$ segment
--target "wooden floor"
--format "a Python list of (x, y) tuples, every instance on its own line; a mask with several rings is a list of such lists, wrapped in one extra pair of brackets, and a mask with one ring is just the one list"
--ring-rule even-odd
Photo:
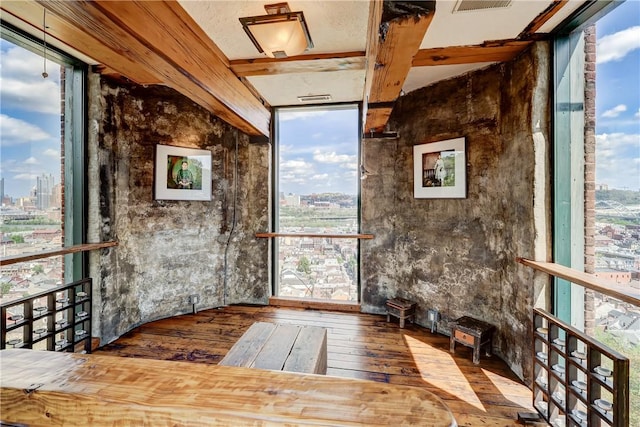
[(472, 365), (471, 349), (458, 345), (454, 356), (449, 351), (449, 340), (447, 336), (431, 334), (428, 329), (409, 324), (403, 329), (399, 328), (397, 320), (387, 323), (384, 316), (289, 308), (242, 306), (230, 306), (153, 322), (139, 327), (112, 343), (96, 350), (96, 354), (202, 363), (217, 364), (251, 324), (256, 321), (321, 326), (328, 329), (328, 364), (327, 375), (354, 378), (421, 387), (433, 392), (442, 398), (450, 408), (460, 426), (517, 426), (517, 412), (533, 412), (531, 393), (499, 358), (482, 356), (480, 365)]

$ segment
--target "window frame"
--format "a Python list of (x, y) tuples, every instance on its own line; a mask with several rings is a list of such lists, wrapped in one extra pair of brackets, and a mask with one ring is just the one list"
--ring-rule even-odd
[[(61, 133), (63, 137), (61, 144), (61, 180), (64, 184), (63, 211), (64, 215), (62, 225), (64, 246), (69, 246), (86, 243), (88, 210), (87, 212), (88, 189), (85, 179), (87, 175), (86, 144), (87, 126), (87, 83), (88, 65), (50, 45), (41, 40), (25, 32), (5, 21), (0, 20), (0, 37), (16, 45), (42, 57), (65, 69), (65, 77), (60, 89), (64, 95), (64, 110), (61, 109), (62, 121)], [(65, 255), (63, 278), (66, 284), (86, 278), (88, 271), (88, 258), (84, 252)]]
[[(622, 3), (618, 0), (604, 0), (596, 2), (587, 2), (561, 23), (552, 34), (552, 68), (553, 84), (551, 88), (552, 107), (553, 163), (553, 230), (552, 243), (553, 259), (555, 263), (583, 271), (585, 264), (585, 199), (586, 195), (584, 158), (585, 150), (585, 117), (584, 113), (585, 97), (584, 87), (585, 81), (584, 28), (592, 24)], [(555, 277), (552, 284), (550, 308), (555, 316), (579, 329), (584, 331), (584, 288), (559, 278)]]
[[(358, 138), (357, 146), (358, 172), (361, 168), (363, 139), (362, 126), (362, 102), (343, 102), (345, 103), (316, 104), (301, 106), (278, 106), (272, 108), (271, 123), (272, 147), (271, 178), (272, 182), (271, 187), (271, 230), (275, 233), (279, 233), (279, 183), (280, 155), (279, 147), (280, 143), (279, 113), (284, 110), (312, 110), (345, 109), (352, 106), (357, 110), (358, 124), (357, 122)], [(278, 298), (278, 284), (279, 264), (278, 260), (279, 248), (279, 239), (275, 236), (271, 241), (271, 258), (270, 265), (271, 271), (269, 275), (271, 282), (271, 295)], [(359, 304), (361, 300), (361, 276), (360, 272), (361, 260), (361, 240), (357, 238), (357, 269), (356, 290), (357, 298), (354, 302)], [(362, 234), (361, 189), (361, 180), (357, 180), (356, 199), (357, 223), (357, 232)]]

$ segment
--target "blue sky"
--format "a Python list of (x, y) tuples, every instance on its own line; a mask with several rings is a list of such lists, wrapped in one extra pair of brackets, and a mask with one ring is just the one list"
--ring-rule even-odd
[(42, 57), (15, 46), (4, 40), (0, 40), (0, 176), (5, 179), (5, 194), (14, 198), (26, 196), (35, 184), (35, 178), (43, 173), (53, 174), (56, 185), (60, 182), (60, 86), (59, 65), (47, 60), (48, 79), (43, 78), (44, 61)]
[(606, 184), (610, 188), (640, 190), (640, 0), (628, 0), (598, 21), (596, 25), (597, 49), (596, 84), (596, 109), (597, 113), (596, 130), (596, 184)]
[(353, 105), (350, 109), (322, 110), (306, 110), (294, 109), (280, 110), (279, 116), (280, 160), (280, 192), (298, 194), (306, 194), (328, 192), (338, 192), (356, 195), (359, 180), (358, 167), (358, 109)]

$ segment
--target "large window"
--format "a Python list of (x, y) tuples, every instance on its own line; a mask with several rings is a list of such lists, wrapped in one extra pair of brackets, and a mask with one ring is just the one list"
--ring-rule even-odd
[(274, 231), (281, 233), (300, 234), (304, 236), (289, 236), (276, 238), (274, 246), (275, 260), (274, 277), (276, 296), (358, 301), (358, 240), (354, 238), (340, 238), (340, 235), (359, 233), (358, 197), (359, 193), (358, 155), (359, 149), (359, 109), (355, 104), (336, 107), (292, 108), (281, 108), (276, 111), (276, 137), (275, 152), (276, 164), (275, 217)]
[[(596, 276), (618, 284), (640, 295), (640, 1), (627, 1), (596, 22), (595, 27), (596, 47), (595, 170), (595, 225), (593, 238), (594, 246), (594, 262), (593, 269)], [(584, 310), (588, 325), (593, 325), (593, 333), (598, 340), (615, 349), (630, 359), (630, 425), (640, 425), (640, 307), (595, 293), (592, 304), (587, 304)]]
[[(3, 24), (0, 45), (0, 256), (5, 257), (54, 249), (82, 242), (84, 233), (84, 156), (83, 151), (84, 129), (84, 67), (79, 63), (15, 29)], [(0, 299), (8, 300), (39, 292), (83, 277), (82, 255), (70, 255), (0, 266)]]
[[(640, 284), (640, 5), (638, 1), (610, 2), (593, 3), (591, 9), (605, 7), (594, 15), (599, 18), (592, 27), (579, 29), (557, 38), (555, 46), (555, 163), (554, 167), (555, 199), (554, 260), (558, 263), (589, 272), (606, 281), (626, 287), (637, 294)], [(621, 353), (630, 359), (630, 425), (640, 425), (640, 307), (559, 280), (555, 285), (553, 308), (557, 316)]]

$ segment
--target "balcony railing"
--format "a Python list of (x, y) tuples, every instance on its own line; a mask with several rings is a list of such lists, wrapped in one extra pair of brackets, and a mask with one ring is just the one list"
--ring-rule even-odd
[[(24, 348), (55, 351), (75, 352), (77, 351), (91, 353), (92, 293), (92, 279), (86, 278), (81, 280), (0, 304), (0, 349), (11, 348)], [(5, 257), (0, 258), (0, 266), (29, 262), (39, 259), (109, 248), (119, 245), (114, 241), (75, 245), (51, 250)]]
[(78, 351), (91, 353), (91, 334), (92, 280), (88, 278), (8, 302), (0, 304), (1, 320), (0, 349), (11, 348), (24, 348), (57, 351), (73, 352)]
[[(532, 353), (534, 378), (533, 393), (534, 405), (541, 416), (552, 425), (583, 426), (627, 426), (637, 421), (640, 414), (632, 408), (640, 408), (640, 390), (634, 391), (630, 384), (630, 373), (635, 376), (639, 369), (636, 348), (629, 353), (636, 356), (630, 360), (625, 352), (618, 351), (569, 325), (544, 310), (534, 309), (533, 318), (534, 327)], [(553, 263), (518, 259), (524, 265), (599, 293), (628, 307), (640, 308), (640, 293), (634, 289), (610, 283), (595, 276)], [(617, 342), (613, 342), (614, 347), (618, 347)]]

